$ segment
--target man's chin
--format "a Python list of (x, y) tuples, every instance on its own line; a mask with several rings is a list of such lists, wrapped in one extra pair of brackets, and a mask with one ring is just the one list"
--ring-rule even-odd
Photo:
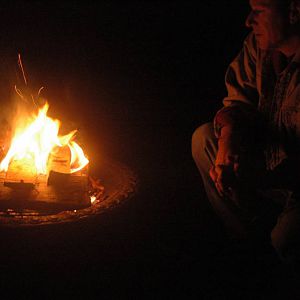
[(270, 49), (270, 45), (269, 44), (265, 42), (260, 40), (261, 39), (257, 39), (257, 47), (262, 50), (268, 50)]
[(265, 51), (270, 50), (276, 50), (281, 47), (279, 47), (279, 43), (273, 43), (273, 44), (267, 41), (264, 41), (258, 38), (257, 39), (257, 47), (260, 49)]

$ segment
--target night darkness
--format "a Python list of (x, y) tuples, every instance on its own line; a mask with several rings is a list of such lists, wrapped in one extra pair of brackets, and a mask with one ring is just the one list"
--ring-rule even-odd
[[(190, 142), (193, 131), (201, 124), (210, 120), (221, 105), (222, 98), (225, 94), (224, 75), (227, 66), (238, 52), (247, 33), (243, 23), (248, 10), (247, 1), (239, 1), (238, 6), (231, 1), (223, 1), (222, 6), (214, 1), (194, 2), (174, 1), (170, 2), (148, 1), (111, 2), (78, 4), (64, 1), (48, 3), (19, 1), (5, 4), (0, 7), (0, 72), (2, 98), (8, 91), (14, 81), (17, 53), (21, 53), (32, 89), (45, 86), (45, 96), (50, 102), (50, 113), (63, 120), (70, 120), (79, 127), (87, 146), (94, 168), (106, 157), (123, 162), (135, 172), (139, 179), (139, 191), (125, 203), (100, 217), (73, 224), (26, 229), (0, 229), (2, 245), (0, 255), (2, 291), (14, 294), (17, 290), (29, 299), (47, 297), (58, 299), (64, 295), (68, 299), (82, 294), (86, 300), (90, 294), (117, 299), (151, 297), (157, 299), (173, 298), (178, 295), (203, 299), (223, 299), (234, 296), (245, 299), (260, 295), (267, 296), (280, 292), (277, 282), (283, 280), (276, 272), (277, 262), (270, 250), (234, 246), (230, 244), (221, 225), (208, 205), (199, 176), (190, 153)], [(1, 100), (1, 106), (6, 107), (6, 100)]]

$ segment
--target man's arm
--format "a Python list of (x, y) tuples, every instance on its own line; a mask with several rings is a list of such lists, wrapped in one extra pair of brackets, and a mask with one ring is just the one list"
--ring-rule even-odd
[(257, 104), (259, 99), (256, 82), (256, 65), (257, 53), (255, 40), (253, 34), (250, 34), (244, 42), (243, 48), (237, 57), (230, 65), (227, 71), (225, 81), (228, 93), (227, 97), (224, 98), (224, 107), (217, 112), (214, 121), (215, 133), (218, 139), (218, 150), (214, 167), (210, 170), (210, 175), (215, 183), (217, 189), (222, 196), (237, 184), (237, 180), (239, 175), (241, 156), (245, 154), (251, 140), (252, 128), (256, 127), (258, 120)]

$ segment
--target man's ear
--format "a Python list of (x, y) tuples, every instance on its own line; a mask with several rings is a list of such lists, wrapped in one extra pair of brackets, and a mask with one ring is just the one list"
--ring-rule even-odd
[(289, 9), (289, 21), (291, 25), (300, 24), (300, 0), (292, 0)]

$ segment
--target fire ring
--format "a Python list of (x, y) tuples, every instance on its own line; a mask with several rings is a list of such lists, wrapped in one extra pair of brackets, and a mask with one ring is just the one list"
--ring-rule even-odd
[(17, 211), (13, 209), (8, 209), (4, 211), (0, 211), (0, 226), (37, 226), (71, 222), (75, 222), (84, 219), (99, 215), (108, 211), (120, 204), (134, 194), (137, 188), (137, 177), (131, 169), (125, 165), (115, 161), (109, 160), (102, 163), (94, 176), (100, 179), (104, 187), (104, 192), (100, 199), (97, 200), (88, 207), (81, 209), (60, 211), (56, 213), (47, 213), (34, 210), (27, 210)]

